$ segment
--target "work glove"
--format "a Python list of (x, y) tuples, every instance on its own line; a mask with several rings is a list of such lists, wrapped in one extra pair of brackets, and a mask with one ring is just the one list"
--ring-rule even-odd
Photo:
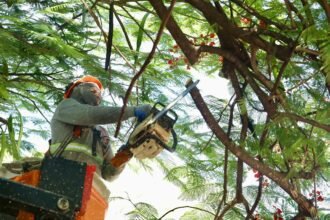
[(134, 109), (134, 115), (137, 119), (140, 123), (141, 122), (148, 116), (150, 112), (152, 107), (150, 105), (146, 104), (144, 105), (136, 106)]
[(131, 159), (133, 155), (128, 148), (123, 147), (122, 146), (111, 160), (111, 163), (113, 167), (118, 168), (125, 164)]

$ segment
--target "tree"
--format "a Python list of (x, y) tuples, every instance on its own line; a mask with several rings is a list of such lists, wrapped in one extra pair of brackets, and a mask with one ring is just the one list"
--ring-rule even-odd
[[(202, 97), (196, 88), (190, 93), (202, 117), (188, 118), (191, 106), (179, 106), (186, 118), (179, 121), (178, 131), (181, 143), (178, 153), (186, 163), (184, 167), (168, 167), (164, 161), (158, 161), (168, 173), (168, 179), (182, 187), (183, 194), (190, 198), (204, 198), (202, 208), (208, 212), (208, 218), (220, 219), (234, 216), (247, 219), (256, 218), (256, 210), (261, 216), (269, 214), (269, 208), (274, 210), (275, 219), (280, 219), (284, 214), (295, 219), (314, 218), (323, 214), (318, 205), (324, 197), (318, 189), (329, 179), (329, 145), (330, 45), (329, 31), (330, 5), (325, 0), (311, 1), (305, 0), (283, 1), (216, 1), (186, 0), (178, 2), (153, 0), (145, 1), (101, 1), (92, 2), (82, 1), (26, 1), (1, 3), (0, 44), (2, 61), (0, 97), (3, 101), (0, 106), (7, 116), (0, 121), (5, 126), (11, 113), (17, 121), (19, 109), (39, 110), (40, 114), (51, 111), (51, 106), (59, 101), (63, 86), (76, 77), (75, 71), (80, 70), (100, 77), (113, 94), (123, 96), (124, 106), (128, 102), (168, 101), (162, 92), (170, 93), (173, 85), (183, 85), (181, 81), (190, 75), (189, 69), (194, 68), (208, 75), (217, 73), (219, 77), (229, 79), (233, 94), (232, 100), (226, 101), (213, 97)], [(243, 183), (252, 168), (259, 182), (258, 188), (243, 188)], [(274, 196), (285, 198), (281, 208), (267, 205), (275, 202)], [(211, 129), (205, 132), (195, 128), (206, 123)], [(2, 129), (2, 137), (8, 137), (7, 129)], [(17, 106), (15, 114), (10, 106)], [(120, 131), (120, 121), (115, 132)], [(271, 187), (265, 188), (268, 183)]]

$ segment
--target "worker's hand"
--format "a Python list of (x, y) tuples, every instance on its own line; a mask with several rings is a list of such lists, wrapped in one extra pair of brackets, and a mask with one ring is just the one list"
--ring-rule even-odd
[(149, 105), (148, 104), (144, 105), (136, 106), (134, 109), (134, 115), (137, 119), (140, 122), (144, 120), (149, 114), (152, 107)]
[(129, 147), (128, 149), (126, 145), (123, 145), (118, 151), (115, 156), (111, 159), (111, 163), (113, 167), (118, 168), (125, 164), (131, 159), (133, 155), (131, 151), (130, 153)]

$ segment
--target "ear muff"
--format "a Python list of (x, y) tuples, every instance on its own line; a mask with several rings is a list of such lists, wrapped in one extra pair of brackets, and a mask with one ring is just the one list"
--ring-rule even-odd
[(79, 79), (70, 85), (69, 86), (67, 90), (66, 90), (64, 94), (64, 98), (66, 99), (70, 97), (72, 92), (75, 87), (82, 83), (89, 82), (96, 83), (100, 90), (103, 90), (103, 86), (101, 82), (95, 77), (88, 75), (86, 76), (85, 76)]

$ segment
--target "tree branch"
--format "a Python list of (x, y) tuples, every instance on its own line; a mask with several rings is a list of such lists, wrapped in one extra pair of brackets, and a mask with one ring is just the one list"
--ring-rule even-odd
[(276, 111), (276, 107), (275, 105), (270, 98), (259, 86), (256, 82), (251, 76), (253, 75), (249, 70), (231, 51), (222, 49), (220, 48), (216, 48), (208, 46), (204, 46), (200, 48), (202, 52), (209, 52), (213, 53), (218, 54), (233, 63), (235, 67), (244, 78), (246, 81), (252, 88), (258, 97), (264, 108), (267, 111), (272, 119), (275, 115)]
[(254, 44), (259, 48), (266, 51), (270, 54), (274, 54), (277, 58), (281, 60), (285, 60), (289, 57), (290, 51), (286, 46), (277, 45), (273, 43), (269, 43), (261, 38), (254, 32), (250, 30), (247, 31), (243, 29), (236, 26), (232, 22), (228, 22), (224, 14), (219, 13), (215, 7), (211, 3), (207, 1), (193, 0), (184, 0), (197, 9), (201, 11), (211, 26), (215, 24), (219, 25), (219, 29), (222, 29), (226, 31), (226, 35), (231, 36), (235, 38), (238, 38), (250, 44)]
[[(229, 153), (228, 148), (229, 147), (225, 146), (224, 158), (224, 162), (223, 173), (224, 171), (223, 178), (224, 178), (223, 183), (223, 192), (222, 197), (219, 202), (215, 216), (218, 216), (221, 210), (223, 204), (225, 204), (227, 200), (227, 193), (228, 175), (228, 163)], [(234, 102), (230, 106), (230, 113), (228, 122), (227, 135), (228, 136), (230, 136), (233, 120), (234, 109), (236, 101), (236, 98)], [(233, 95), (232, 98), (234, 97)], [(229, 102), (230, 104), (230, 101)]]
[(310, 7), (311, 7), (307, 1), (308, 0), (301, 0), (301, 2), (303, 6), (303, 8), (305, 12), (307, 18), (307, 22), (309, 26), (313, 25), (315, 23), (314, 20), (313, 16), (311, 12)]
[[(290, 13), (290, 11), (296, 12), (295, 13), (298, 17), (300, 20), (304, 28), (308, 27), (307, 26), (307, 25), (304, 18), (301, 14), (299, 10), (288, 0), (284, 0), (287, 7)], [(293, 20), (295, 19), (291, 18), (293, 22)]]
[(262, 174), (259, 178), (259, 182), (258, 187), (257, 195), (253, 204), (250, 210), (249, 211), (248, 213), (247, 211), (247, 215), (245, 219), (245, 220), (249, 220), (253, 214), (257, 207), (260, 201), (262, 194), (262, 184), (264, 179)]
[[(166, 22), (166, 26), (169, 31), (176, 42), (179, 46), (191, 65), (195, 64), (198, 60), (200, 52), (194, 47), (186, 37), (186, 36), (176, 22), (172, 16), (170, 15), (169, 19), (168, 17), (168, 22)], [(160, 18), (163, 22), (166, 17), (167, 19), (166, 15), (168, 14), (168, 10), (167, 9), (162, 2), (163, 1), (155, 0), (149, 0), (150, 3), (153, 7)]]
[(0, 117), (0, 122), (7, 125), (8, 124), (8, 120), (4, 119), (5, 118)]
[(215, 218), (214, 220), (222, 220), (225, 214), (231, 209), (238, 203), (237, 200), (236, 196), (232, 201), (228, 203), (226, 207), (224, 207), (224, 208), (220, 214), (220, 215)]
[(311, 119), (305, 118), (294, 113), (284, 112), (279, 112), (278, 114), (277, 112), (277, 117), (285, 117), (298, 121), (306, 123), (322, 129), (327, 131), (330, 132), (330, 125), (324, 124), (321, 123)]
[(263, 16), (257, 11), (251, 7), (244, 4), (243, 5), (243, 1), (239, 0), (231, 0), (231, 2), (233, 2), (240, 7), (252, 15), (267, 23), (268, 24), (272, 24), (278, 28), (280, 30), (284, 30), (288, 29), (287, 26), (284, 25), (280, 23), (278, 23), (271, 19), (266, 18), (268, 17)]
[(120, 128), (122, 119), (125, 111), (126, 106), (128, 102), (128, 99), (130, 95), (132, 89), (136, 81), (144, 71), (151, 61), (153, 57), (158, 44), (162, 35), (164, 28), (166, 25), (170, 17), (172, 11), (174, 7), (176, 0), (172, 0), (169, 8), (168, 13), (164, 20), (162, 20), (162, 23), (157, 34), (156, 39), (153, 45), (152, 49), (141, 68), (139, 72), (137, 73), (136, 74), (131, 81), (130, 85), (127, 91), (126, 92), (123, 105), (121, 111), (120, 117), (119, 117), (115, 133), (115, 137), (117, 137), (119, 133)]
[(96, 24), (100, 30), (103, 36), (104, 40), (104, 42), (107, 42), (107, 39), (108, 37), (105, 31), (103, 30), (102, 25), (99, 20), (98, 18), (93, 11), (92, 8), (90, 8), (86, 2), (84, 1), (86, 0), (80, 0), (83, 4), (84, 6), (87, 10), (94, 20)]
[(328, 1), (326, 0), (318, 0), (317, 2), (319, 3), (324, 10), (328, 20), (328, 23), (330, 23), (330, 5)]
[(23, 98), (27, 99), (32, 102), (32, 103), (37, 110), (40, 114), (48, 123), (49, 125), (50, 123), (50, 121), (48, 119), (43, 113), (34, 100), (29, 97), (19, 93), (9, 90), (7, 90), (11, 93), (12, 93), (16, 95), (22, 96)]
[[(215, 120), (203, 99), (198, 90), (195, 86), (190, 92), (196, 106), (199, 110), (208, 126), (215, 134), (222, 143), (237, 157), (243, 161), (251, 167), (259, 171), (266, 176), (272, 180), (291, 196), (291, 197), (306, 214), (306, 216), (315, 217), (317, 212), (316, 213), (316, 209), (310, 201), (303, 195), (294, 188), (285, 177), (284, 175), (274, 170), (257, 160), (256, 160), (251, 156), (242, 148), (236, 145), (226, 134), (221, 127), (217, 124)], [(188, 87), (192, 82), (185, 85)]]
[(179, 209), (187, 208), (194, 209), (208, 213), (209, 213), (209, 214), (214, 216), (214, 213), (211, 212), (207, 210), (199, 208), (200, 207), (186, 206), (179, 206), (181, 207), (177, 207), (170, 210), (165, 213), (160, 217), (156, 220), (161, 220), (167, 215), (170, 213), (175, 211)]

